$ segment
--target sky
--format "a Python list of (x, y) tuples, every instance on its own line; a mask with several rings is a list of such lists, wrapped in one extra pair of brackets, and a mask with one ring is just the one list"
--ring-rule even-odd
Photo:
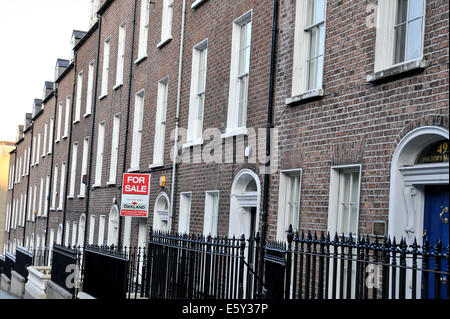
[(54, 69), (58, 58), (69, 59), (71, 47), (70, 42), (73, 29), (88, 31), (90, 14), (90, 0), (0, 0), (0, 98), (0, 141), (16, 141), (17, 126), (24, 123), (25, 113), (31, 113), (34, 98), (42, 99), (44, 83), (46, 81), (54, 81)]

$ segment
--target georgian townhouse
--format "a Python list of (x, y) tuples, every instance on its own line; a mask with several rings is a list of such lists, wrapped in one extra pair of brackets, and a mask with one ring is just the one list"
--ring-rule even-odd
[[(25, 222), (26, 222), (24, 243), (22, 245), (27, 248), (44, 249), (48, 246), (47, 234), (48, 198), (50, 194), (51, 179), (50, 179), (52, 165), (55, 119), (54, 82), (46, 81), (43, 90), (43, 96), (40, 106), (35, 106), (33, 110), (32, 125), (32, 136), (33, 140), (28, 152), (30, 154), (27, 160), (27, 174), (29, 172), (29, 179), (27, 195), (26, 212)], [(54, 234), (50, 234), (54, 239)]]
[(24, 125), (19, 126), (18, 131), (16, 146), (15, 150), (11, 157), (10, 166), (10, 195), (8, 199), (8, 204), (6, 217), (5, 236), (5, 242), (9, 245), (7, 251), (15, 255), (15, 248), (26, 244), (25, 239), (26, 223), (27, 205), (29, 201), (29, 176), (30, 174), (29, 165), (31, 161), (31, 154), (33, 139), (33, 135), (32, 118), (36, 111), (40, 109), (41, 105), (41, 100), (35, 99), (33, 103), (33, 113), (25, 113)]
[(71, 127), (73, 120), (73, 93), (74, 61), (58, 59), (55, 69), (56, 100), (55, 121), (55, 127), (52, 168), (51, 174), (49, 203), (48, 224), (47, 229), (55, 231), (55, 242), (59, 244), (64, 244), (68, 245), (68, 232), (64, 232), (65, 212), (64, 210), (67, 196), (66, 188), (67, 172), (68, 168)]
[(287, 227), (292, 224), (294, 229), (327, 231), (331, 233), (380, 236), (387, 235), (405, 238), (410, 242), (415, 236), (421, 245), (423, 238), (433, 242), (441, 236), (448, 245), (448, 226), (441, 231), (433, 219), (439, 218), (443, 206), (448, 208), (448, 56), (448, 1), (435, 0), (401, 1), (382, 0), (374, 1), (280, 1), (280, 18), (275, 94), (274, 126), (279, 128), (280, 171), (271, 178), (270, 229), (270, 237), (285, 240)]
[[(15, 150), (15, 142), (0, 141), (0, 232), (3, 232), (6, 228), (6, 214), (9, 209), (10, 195), (10, 177), (11, 173), (10, 171), (11, 167), (10, 165), (12, 152)], [(4, 235), (0, 235), (0, 252), (5, 253), (6, 249), (7, 241), (4, 241)]]
[(71, 246), (78, 245), (83, 246), (86, 236), (87, 214), (86, 209), (88, 194), (89, 190), (87, 184), (90, 160), (92, 147), (91, 142), (93, 134), (92, 122), (94, 117), (97, 58), (98, 24), (96, 23), (90, 27), (89, 31), (82, 36), (73, 48), (73, 52), (76, 62), (76, 81), (74, 93), (73, 119), (71, 133), (71, 148), (69, 170), (68, 172), (65, 223), (67, 232), (68, 244)]

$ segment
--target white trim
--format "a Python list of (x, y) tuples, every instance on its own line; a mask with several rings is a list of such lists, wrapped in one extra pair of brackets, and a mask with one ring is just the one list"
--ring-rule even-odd
[(203, 3), (207, 1), (205, 0), (196, 0), (192, 3), (191, 7), (192, 9), (196, 9), (198, 7)]

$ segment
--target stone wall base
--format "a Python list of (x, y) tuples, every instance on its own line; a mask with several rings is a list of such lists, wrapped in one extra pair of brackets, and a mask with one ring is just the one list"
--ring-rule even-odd
[(5, 274), (1, 274), (0, 287), (0, 289), (8, 293), (10, 292), (10, 287), (11, 281)]
[(55, 283), (50, 280), (47, 283), (47, 287), (46, 291), (47, 299), (73, 299), (73, 295), (69, 292)]

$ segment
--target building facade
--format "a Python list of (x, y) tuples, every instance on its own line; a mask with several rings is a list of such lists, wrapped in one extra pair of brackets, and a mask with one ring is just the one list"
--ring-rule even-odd
[[(276, 1), (234, 0), (230, 1), (197, 0), (192, 1), (107, 0), (94, 1), (91, 28), (86, 32), (74, 31), (72, 60), (58, 60), (54, 86), (45, 94), (40, 111), (34, 112), (10, 158), (10, 176), (14, 181), (8, 192), (5, 250), (14, 252), (16, 245), (49, 247), (54, 241), (69, 246), (84, 244), (134, 246), (144, 246), (150, 229), (222, 236), (251, 236), (263, 231), (269, 239), (285, 240), (287, 228), (345, 234), (378, 236), (389, 235), (421, 240), (431, 233), (448, 240), (448, 227), (436, 230), (432, 219), (438, 210), (448, 214), (448, 2), (442, 0), (400, 1), (381, 0), (365, 1), (286, 0)], [(120, 216), (122, 173), (151, 174), (148, 218)], [(26, 156), (31, 156), (29, 170), (25, 168)]]

